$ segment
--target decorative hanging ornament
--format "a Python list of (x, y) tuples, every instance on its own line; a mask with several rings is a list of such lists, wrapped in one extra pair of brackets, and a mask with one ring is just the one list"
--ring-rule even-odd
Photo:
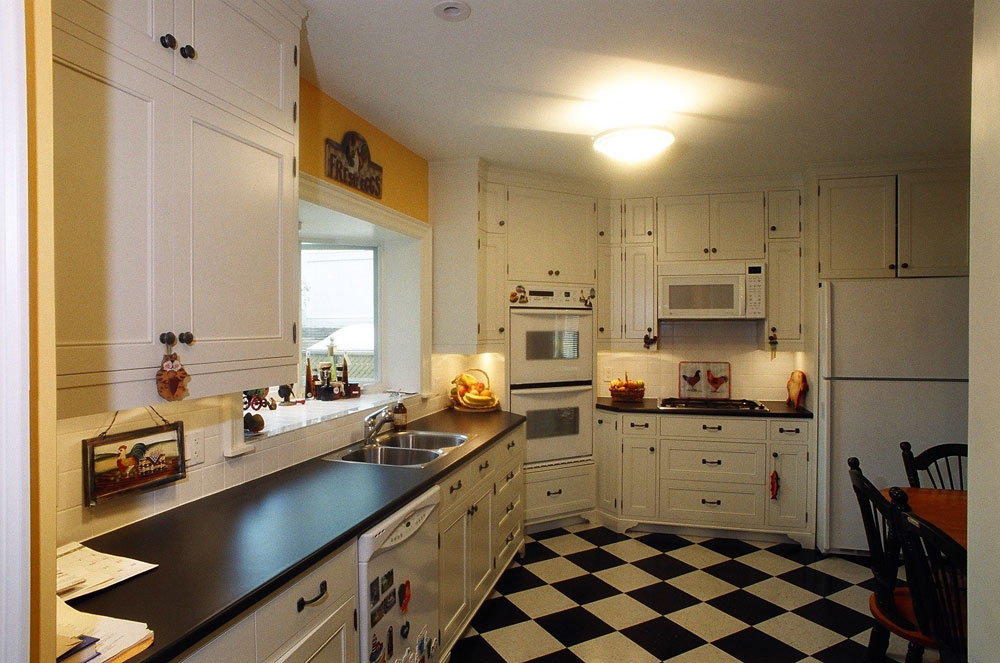
[(777, 471), (773, 470), (770, 475), (770, 499), (774, 500), (777, 499), (778, 494), (780, 487), (780, 478)]
[(189, 395), (187, 384), (191, 378), (184, 368), (176, 352), (165, 353), (161, 362), (161, 367), (156, 374), (157, 391), (162, 398), (168, 401), (174, 401), (181, 400)]

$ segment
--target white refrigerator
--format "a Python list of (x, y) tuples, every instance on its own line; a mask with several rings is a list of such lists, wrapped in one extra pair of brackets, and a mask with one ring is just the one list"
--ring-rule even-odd
[(899, 444), (908, 439), (916, 452), (940, 442), (967, 442), (968, 410), (968, 279), (964, 277), (940, 278), (901, 278), (825, 281), (820, 286), (819, 424), (817, 544), (822, 550), (865, 551), (868, 547), (848, 473), (847, 458), (857, 456), (864, 474), (879, 488), (907, 484)]

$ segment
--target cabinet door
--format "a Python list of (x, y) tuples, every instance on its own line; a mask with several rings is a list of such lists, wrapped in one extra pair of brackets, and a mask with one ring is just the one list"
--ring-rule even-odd
[(509, 279), (519, 281), (532, 281), (566, 283), (594, 283), (596, 276), (596, 200), (589, 197), (510, 186), (508, 190), (508, 248)]
[(658, 478), (657, 467), (656, 439), (651, 438), (624, 437), (624, 441), (622, 466), (623, 470), (622, 479), (623, 515), (639, 517), (655, 517), (657, 509), (656, 491)]
[(652, 243), (655, 224), (655, 206), (653, 197), (641, 198), (626, 199), (623, 204), (623, 242), (628, 243)]
[(807, 524), (808, 496), (808, 449), (806, 444), (786, 443), (770, 443), (768, 447), (769, 453), (769, 479), (772, 471), (777, 472), (779, 487), (776, 497), (771, 500), (769, 492), (767, 503), (767, 522), (769, 526), (799, 529), (804, 529)]
[(609, 415), (603, 411), (597, 411), (595, 425), (597, 480), (597, 508), (612, 513), (617, 513), (620, 497), (622, 462), (622, 442), (619, 434), (618, 417), (614, 415)]
[(475, 500), (469, 508), (469, 521), (468, 532), (470, 540), (468, 546), (469, 555), (468, 570), (470, 577), (471, 594), (470, 605), (478, 605), (490, 588), (493, 577), (493, 552), (491, 520), (492, 512), (493, 483), (491, 479), (482, 485)]
[(622, 330), (622, 308), (623, 262), (622, 249), (621, 245), (599, 245), (598, 250), (597, 279), (597, 295), (594, 302), (597, 330), (597, 340), (621, 339)]
[(710, 228), (710, 258), (723, 260), (738, 259), (760, 259), (764, 258), (765, 200), (763, 192), (711, 195)]
[(196, 343), (179, 348), (186, 366), (223, 361), (265, 360), (295, 363), (296, 345), (292, 339), (292, 326), (297, 322), (299, 280), (296, 193), (292, 171), (293, 143), (179, 91), (173, 130), (179, 141), (176, 174), (174, 226), (171, 238), (174, 245), (174, 325), (177, 332), (192, 331)]
[(801, 245), (799, 239), (769, 241), (768, 248), (766, 313), (768, 335), (775, 334), (780, 342), (801, 339)]
[(767, 196), (767, 215), (768, 239), (796, 238), (800, 236), (801, 228), (801, 193), (797, 190), (768, 191)]
[(598, 199), (597, 204), (597, 244), (619, 244), (622, 240), (622, 199)]
[(656, 204), (656, 261), (701, 260), (708, 259), (710, 247), (709, 221), (710, 217), (710, 198), (706, 194), (695, 196), (678, 196), (658, 198)]
[(481, 339), (488, 342), (495, 341), (502, 341), (506, 339), (506, 319), (508, 308), (506, 276), (506, 235), (488, 232), (481, 236), (484, 244), (485, 270), (484, 275), (485, 283), (481, 282), (479, 289), (485, 293), (482, 308), (486, 309), (483, 319), (485, 332), (480, 335)]
[(654, 247), (650, 245), (634, 245), (624, 247), (624, 338), (642, 338), (647, 334), (653, 335), (656, 327), (656, 306), (655, 267)]
[[(356, 597), (352, 596), (332, 614), (302, 636), (300, 640), (283, 654), (263, 663), (354, 663), (359, 660), (359, 647), (358, 636), (353, 626)], [(237, 660), (232, 657), (225, 660)]]
[[(293, 104), (297, 104), (298, 92), (297, 48), (300, 30), (256, 3), (227, 0), (211, 2), (193, 2), (188, 0), (177, 2), (174, 11), (178, 49), (174, 67), (176, 75), (289, 133), (294, 133), (295, 127)], [(181, 47), (192, 46), (197, 57), (182, 57)]]
[(458, 630), (470, 610), (469, 600), (471, 595), (467, 565), (469, 554), (468, 544), (469, 540), (468, 529), (470, 522), (464, 507), (451, 510), (440, 520), (439, 575), (439, 625), (442, 633), (441, 644), (445, 645), (459, 635)]
[(476, 277), (476, 286), (474, 294), (475, 300), (477, 344), (485, 341), (489, 334), (486, 310), (487, 298), (487, 261), (488, 247), (487, 232), (479, 228), (477, 240)]
[(486, 209), (486, 230), (491, 233), (502, 233), (506, 232), (507, 202), (507, 189), (505, 185), (494, 183), (486, 183), (486, 199), (485, 203)]
[(969, 236), (969, 177), (963, 172), (946, 172), (942, 173), (912, 173), (899, 175), (898, 182), (899, 205), (898, 214), (898, 275), (902, 277), (935, 276), (963, 276), (968, 274)]
[(162, 81), (59, 30), (53, 30), (55, 276), (56, 345), (57, 373), (63, 375), (148, 369), (158, 365), (164, 352), (158, 334), (172, 330), (171, 316), (172, 241), (170, 200), (172, 174), (169, 154), (172, 88)]
[(896, 176), (820, 180), (819, 188), (820, 278), (863, 278), (896, 276)]

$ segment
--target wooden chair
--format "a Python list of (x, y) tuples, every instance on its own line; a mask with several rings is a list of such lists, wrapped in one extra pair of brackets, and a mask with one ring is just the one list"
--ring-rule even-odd
[(896, 511), (898, 519), (897, 526), (913, 602), (914, 613), (921, 632), (931, 634), (938, 645), (942, 663), (967, 663), (967, 550), (940, 529), (915, 514), (906, 512), (906, 495), (901, 489), (893, 488), (890, 492), (893, 504), (902, 505)]
[(933, 446), (914, 456), (909, 441), (904, 441), (899, 444), (902, 451), (903, 462), (908, 482), (911, 487), (921, 487), (920, 472), (925, 472), (929, 484), (922, 487), (943, 489), (966, 490), (968, 445), (959, 443), (946, 443)]
[(909, 509), (908, 505), (894, 506), (862, 473), (858, 459), (852, 456), (848, 461), (850, 478), (858, 501), (870, 553), (870, 563), (875, 582), (875, 588), (869, 602), (869, 608), (875, 622), (872, 629), (865, 658), (866, 663), (884, 663), (891, 632), (909, 641), (906, 663), (922, 663), (924, 647), (937, 648), (937, 643), (918, 628), (909, 589), (898, 581), (898, 571), (902, 563), (900, 557), (900, 543), (896, 534), (897, 510)]

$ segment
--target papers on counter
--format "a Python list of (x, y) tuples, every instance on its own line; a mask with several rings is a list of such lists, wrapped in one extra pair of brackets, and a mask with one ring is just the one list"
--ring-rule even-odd
[(96, 647), (97, 656), (91, 659), (89, 663), (111, 663), (124, 660), (152, 643), (153, 633), (144, 623), (80, 612), (65, 603), (62, 599), (57, 597), (57, 633), (60, 639), (64, 637), (88, 636), (97, 639)]
[(158, 565), (98, 552), (88, 548), (77, 542), (72, 542), (57, 549), (57, 563), (56, 590), (59, 597), (66, 600), (82, 596), (112, 585), (152, 569)]

